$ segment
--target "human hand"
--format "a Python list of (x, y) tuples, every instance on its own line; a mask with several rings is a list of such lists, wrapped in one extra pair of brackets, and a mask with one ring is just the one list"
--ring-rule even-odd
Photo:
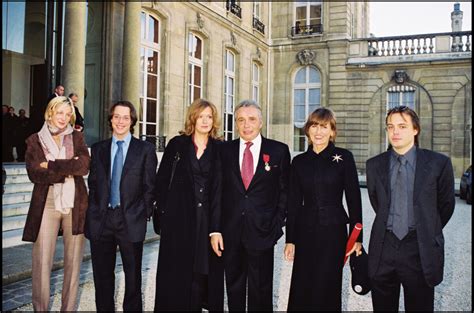
[(220, 257), (222, 256), (222, 252), (224, 249), (224, 247), (223, 238), (221, 234), (213, 234), (210, 239), (211, 245), (212, 248), (216, 255)]
[(356, 256), (358, 256), (362, 254), (362, 244), (359, 242), (355, 242), (353, 248), (345, 255), (348, 256), (352, 254), (352, 253), (356, 252)]
[(285, 260), (289, 261), (293, 261), (294, 260), (295, 246), (295, 245), (291, 243), (286, 243), (288, 244), (285, 244), (284, 252), (284, 256)]

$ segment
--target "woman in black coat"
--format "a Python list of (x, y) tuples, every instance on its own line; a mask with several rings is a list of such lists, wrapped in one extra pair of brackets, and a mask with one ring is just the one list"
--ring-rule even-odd
[(223, 311), (223, 265), (218, 257), (211, 253), (209, 235), (209, 220), (213, 208), (220, 205), (221, 189), (220, 178), (221, 174), (218, 156), (219, 141), (217, 135), (219, 124), (216, 106), (206, 100), (198, 99), (188, 108), (184, 132), (170, 140), (166, 148), (157, 173), (157, 203), (160, 214), (161, 237), (156, 282), (155, 311), (184, 310), (199, 310), (204, 307), (210, 310)]
[[(355, 224), (362, 221), (362, 211), (360, 190), (355, 162), (351, 151), (334, 146), (337, 131), (335, 117), (330, 109), (318, 108), (309, 117), (304, 127), (305, 133), (311, 143), (307, 151), (295, 157), (292, 162), (290, 179), (286, 233), (286, 243), (284, 254), (286, 260), (294, 260), (288, 307), (288, 311), (303, 311), (308, 310), (341, 311), (342, 272), (346, 244), (348, 237), (347, 222), (352, 230)], [(357, 256), (361, 254), (362, 232), (349, 254), (356, 251)], [(347, 214), (342, 203), (343, 193), (345, 193), (349, 216)]]

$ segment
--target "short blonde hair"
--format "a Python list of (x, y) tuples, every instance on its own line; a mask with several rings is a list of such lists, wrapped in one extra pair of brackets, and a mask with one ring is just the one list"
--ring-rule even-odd
[(217, 110), (216, 106), (209, 101), (204, 99), (199, 98), (194, 101), (189, 107), (187, 112), (184, 130), (180, 131), (180, 134), (191, 135), (195, 132), (195, 128), (196, 122), (201, 112), (208, 107), (211, 108), (212, 113), (213, 125), (209, 133), (210, 138), (219, 139), (218, 133), (220, 126), (220, 121)]
[(72, 113), (70, 121), (70, 124), (73, 126), (75, 122), (76, 117), (74, 105), (71, 100), (67, 97), (63, 96), (57, 96), (52, 99), (48, 104), (46, 110), (44, 114), (45, 121), (47, 121), (56, 113), (57, 109), (63, 105), (63, 104), (68, 105), (71, 109)]

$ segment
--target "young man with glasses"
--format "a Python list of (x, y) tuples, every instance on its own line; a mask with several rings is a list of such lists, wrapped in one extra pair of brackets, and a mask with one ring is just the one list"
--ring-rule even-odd
[(110, 108), (109, 115), (109, 125), (112, 131), (112, 138), (94, 144), (91, 149), (91, 167), (88, 179), (89, 193), (89, 205), (86, 217), (86, 236), (90, 241), (96, 304), (97, 311), (115, 311), (115, 275), (116, 251), (118, 246), (120, 251), (125, 275), (125, 294), (123, 304), (123, 311), (142, 311), (141, 272), (143, 245), (147, 228), (147, 220), (152, 214), (154, 198), (155, 178), (157, 159), (154, 146), (148, 142), (139, 140), (132, 136), (133, 128), (137, 121), (137, 114), (133, 105), (127, 101), (119, 101)]

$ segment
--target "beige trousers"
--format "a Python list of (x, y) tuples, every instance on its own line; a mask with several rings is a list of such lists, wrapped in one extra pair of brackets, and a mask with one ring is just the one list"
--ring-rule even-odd
[(72, 235), (72, 211), (68, 214), (62, 214), (54, 209), (53, 188), (50, 186), (47, 199), (37, 240), (33, 243), (32, 262), (32, 297), (33, 307), (35, 311), (49, 311), (50, 289), (50, 279), (59, 228), (61, 227), (63, 231), (64, 253), (64, 271), (62, 293), (61, 311), (75, 311), (76, 309), (79, 280), (79, 276), (84, 250), (85, 239), (83, 234), (79, 235)]

